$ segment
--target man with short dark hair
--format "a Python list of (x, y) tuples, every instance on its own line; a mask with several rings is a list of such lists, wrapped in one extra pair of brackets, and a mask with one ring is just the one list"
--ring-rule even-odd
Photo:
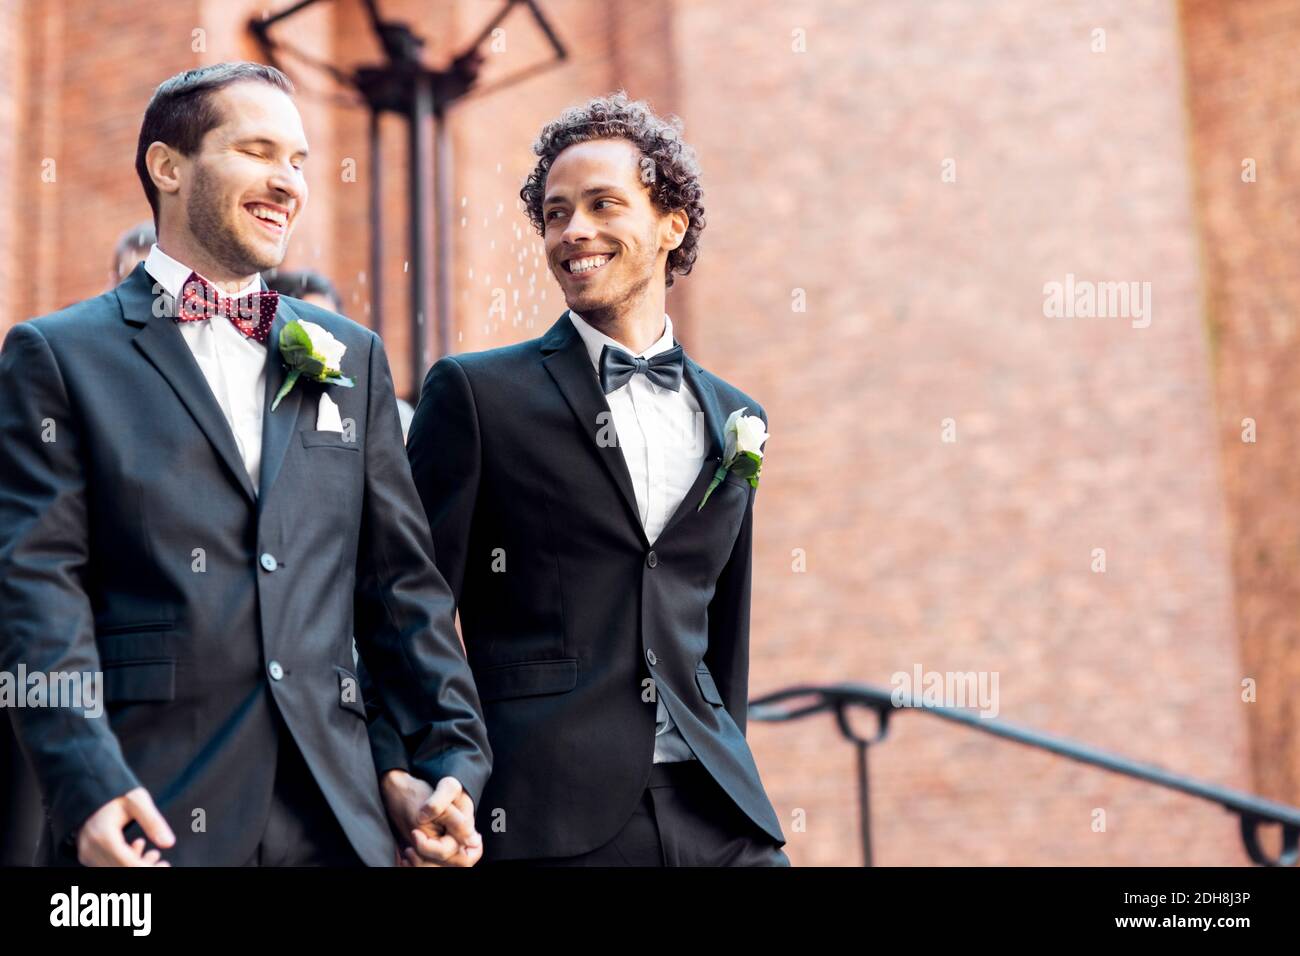
[[(102, 699), (12, 709), (16, 734), (40, 782), (48, 823), (47, 862), (88, 864), (390, 865), (399, 859), (392, 832), (445, 865), (472, 865), (482, 851), (473, 812), (490, 770), (490, 755), (474, 685), (456, 633), (451, 593), (431, 560), (431, 541), (405, 459), (388, 362), (374, 333), (332, 312), (267, 290), (259, 272), (278, 266), (309, 194), (302, 166), (309, 150), (288, 77), (268, 66), (231, 62), (182, 73), (159, 85), (144, 116), (135, 165), (157, 224), (158, 243), (117, 289), (10, 330), (0, 363), (0, 670), (102, 677)], [(352, 652), (352, 635), (410, 761), (377, 780)]]
[[(698, 165), (678, 128), (621, 93), (572, 108), (544, 129), (534, 148), (539, 161), (520, 194), (569, 308), (543, 337), (501, 349), (443, 358), (428, 374), (408, 439), (409, 459), (433, 534), (436, 560), (457, 596), (465, 644), (484, 710), (495, 766), (481, 802), (485, 861), (567, 865), (788, 865), (782, 831), (744, 736), (747, 718), (752, 512), (767, 417), (756, 401), (685, 356), (665, 308), (667, 288), (694, 266), (704, 215)], [(376, 733), (378, 766), (404, 766), (401, 749)]]

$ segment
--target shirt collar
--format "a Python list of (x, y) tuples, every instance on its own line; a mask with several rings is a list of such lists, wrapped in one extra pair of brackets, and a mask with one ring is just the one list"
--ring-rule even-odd
[[(632, 354), (629, 348), (591, 325), (573, 310), (569, 308), (568, 313), (572, 323), (582, 338), (594, 367), (599, 368), (599, 360), (605, 344)], [(666, 312), (664, 316), (665, 324), (664, 332), (657, 341), (640, 353), (639, 357), (650, 358), (675, 346), (672, 321)]]
[[(194, 270), (168, 255), (155, 243), (151, 248), (144, 264), (147, 271), (163, 288), (172, 299), (179, 300), (184, 284)], [(261, 291), (260, 273), (252, 277), (249, 283), (236, 293), (234, 297), (241, 297), (249, 293)], [(220, 288), (215, 283), (203, 277), (216, 288)], [(223, 299), (227, 294), (219, 289)]]

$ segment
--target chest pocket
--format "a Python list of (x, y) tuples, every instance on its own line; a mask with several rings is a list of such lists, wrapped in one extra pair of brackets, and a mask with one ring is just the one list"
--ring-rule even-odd
[(341, 433), (306, 429), (300, 431), (302, 444), (306, 448), (333, 448), (356, 452), (360, 452), (360, 442), (356, 440), (347, 441)]
[(300, 431), (302, 450), (303, 469), (313, 487), (313, 495), (324, 501), (336, 504), (357, 500), (364, 481), (364, 457), (361, 453), (363, 444), (358, 436), (353, 435), (354, 440), (349, 441), (339, 432), (305, 429)]

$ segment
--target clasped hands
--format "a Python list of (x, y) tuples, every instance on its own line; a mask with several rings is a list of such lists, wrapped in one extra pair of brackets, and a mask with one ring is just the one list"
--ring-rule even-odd
[(426, 782), (400, 769), (386, 771), (381, 780), (381, 792), (389, 817), (398, 833), (408, 844), (398, 850), (398, 866), (473, 866), (483, 855), (482, 837), (475, 828), (473, 802), (458, 780), (449, 776), (441, 778), (436, 789)]

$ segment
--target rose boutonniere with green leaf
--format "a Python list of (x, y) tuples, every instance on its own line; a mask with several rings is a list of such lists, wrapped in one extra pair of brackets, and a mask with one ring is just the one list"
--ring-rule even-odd
[(281, 330), (278, 342), (281, 358), (290, 371), (274, 399), (271, 408), (272, 412), (301, 376), (308, 380), (345, 387), (354, 387), (354, 381), (341, 373), (341, 361), (347, 347), (321, 326), (310, 321), (294, 320), (286, 323)]
[(763, 459), (762, 446), (769, 436), (761, 417), (744, 414), (748, 408), (743, 407), (731, 413), (724, 426), (725, 451), (722, 462), (717, 469), (697, 509), (701, 510), (711, 494), (729, 471), (747, 480), (753, 489), (757, 487)]

